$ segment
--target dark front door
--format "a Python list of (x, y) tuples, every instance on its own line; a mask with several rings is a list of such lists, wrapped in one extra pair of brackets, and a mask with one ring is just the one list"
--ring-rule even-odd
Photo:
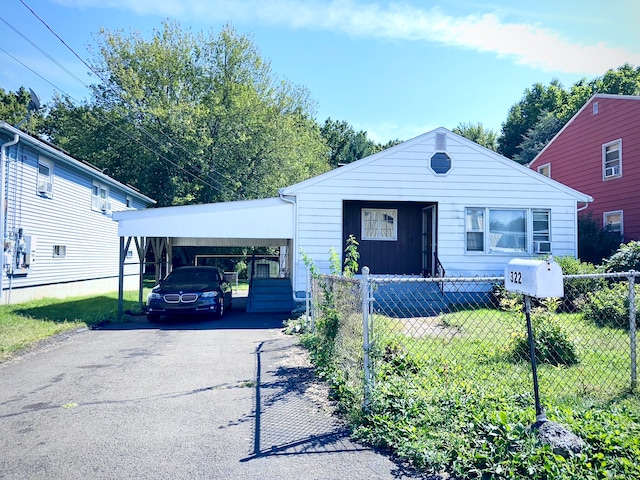
[(359, 243), (358, 250), (360, 254), (359, 267), (368, 266), (373, 274), (392, 274), (423, 275), (426, 267), (423, 259), (425, 247), (423, 211), (434, 204), (418, 202), (381, 202), (343, 201), (343, 249), (350, 234), (354, 236)]
[(436, 210), (435, 205), (423, 208), (423, 277), (430, 277), (435, 276), (435, 257), (436, 247), (435, 242)]

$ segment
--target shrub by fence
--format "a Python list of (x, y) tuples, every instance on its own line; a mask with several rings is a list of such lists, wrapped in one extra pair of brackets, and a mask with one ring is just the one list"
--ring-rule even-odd
[[(454, 278), (378, 277), (366, 274), (357, 279), (334, 276), (316, 276), (312, 282), (310, 323), (315, 333), (315, 353), (356, 427), (356, 434), (374, 444), (391, 449), (423, 469), (433, 472), (445, 470), (464, 478), (483, 478), (473, 474), (474, 469), (483, 474), (496, 467), (501, 473), (494, 478), (518, 478), (520, 468), (544, 471), (544, 450), (530, 450), (533, 440), (525, 431), (535, 419), (531, 368), (522, 296), (504, 291), (504, 278)], [(626, 413), (620, 418), (608, 418), (622, 438), (636, 438), (640, 432), (640, 403), (637, 397), (635, 315), (638, 298), (634, 272), (611, 274), (573, 275), (563, 277), (565, 294), (563, 299), (534, 300), (531, 314), (541, 400), (551, 419), (569, 424), (584, 435), (589, 436), (589, 413), (607, 415), (622, 408)], [(600, 467), (616, 472), (640, 474), (640, 466), (628, 471), (625, 462), (631, 457), (637, 466), (640, 462), (640, 447), (636, 441), (634, 449), (609, 450), (589, 471), (598, 473)], [(515, 461), (527, 451), (531, 454), (527, 461)], [(557, 478), (588, 478), (580, 468), (576, 477)], [(506, 474), (509, 464), (514, 476)]]

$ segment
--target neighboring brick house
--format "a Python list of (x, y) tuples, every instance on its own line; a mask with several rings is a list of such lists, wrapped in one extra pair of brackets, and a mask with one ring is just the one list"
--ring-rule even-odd
[(594, 201), (581, 214), (590, 214), (602, 227), (609, 225), (613, 231), (619, 232), (624, 242), (640, 239), (640, 96), (596, 94), (585, 104), (529, 165), (531, 169), (593, 197)]

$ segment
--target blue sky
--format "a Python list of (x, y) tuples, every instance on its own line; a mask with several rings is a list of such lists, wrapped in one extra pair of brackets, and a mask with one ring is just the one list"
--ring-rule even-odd
[(479, 122), (498, 133), (510, 107), (522, 97), (524, 90), (537, 82), (547, 84), (556, 77), (567, 88), (582, 78), (592, 79), (626, 62), (640, 67), (640, 4), (639, 0), (491, 1), (454, 1), (292, 0), (3, 0), (0, 12), (0, 88), (13, 91), (22, 86), (33, 88), (46, 104), (56, 89), (79, 101), (88, 98), (91, 92), (83, 85), (97, 81), (86, 76), (86, 67), (26, 7), (30, 7), (56, 34), (84, 60), (92, 57), (88, 47), (94, 43), (93, 35), (100, 27), (129, 31), (130, 27), (146, 35), (170, 17), (194, 31), (219, 31), (228, 21), (241, 33), (249, 35), (276, 75), (308, 88), (317, 103), (317, 119), (322, 123), (327, 117), (346, 121), (357, 130), (365, 130), (374, 141), (405, 140), (440, 126), (451, 129), (462, 122)]

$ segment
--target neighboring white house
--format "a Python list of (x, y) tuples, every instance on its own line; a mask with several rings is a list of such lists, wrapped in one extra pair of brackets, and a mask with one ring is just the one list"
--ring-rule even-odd
[[(592, 198), (535, 172), (444, 128), (439, 128), (368, 157), (280, 190), (278, 198), (119, 213), (113, 218), (120, 221), (120, 236), (159, 236), (178, 239), (180, 245), (263, 245), (272, 238), (271, 246), (287, 246), (288, 258), (283, 262), (298, 298), (305, 293), (307, 275), (301, 252), (307, 255), (322, 272), (329, 272), (331, 248), (340, 254), (349, 235), (354, 235), (359, 243), (360, 266), (369, 266), (373, 275), (391, 274), (465, 276), (502, 275), (510, 258), (550, 254), (577, 256), (577, 212), (588, 205)], [(252, 239), (262, 239), (260, 243), (252, 243)]]
[[(1, 276), (1, 303), (15, 303), (46, 296), (63, 297), (118, 291), (120, 243), (116, 225), (112, 220), (112, 212), (147, 207), (155, 202), (133, 188), (120, 183), (91, 166), (75, 159), (45, 141), (35, 138), (4, 122), (0, 122), (0, 139), (2, 159), (0, 166), (0, 224), (3, 228), (4, 250)], [(137, 265), (125, 266), (124, 279), (128, 288), (136, 288), (139, 278)], [(127, 253), (132, 263), (139, 262), (137, 253), (135, 249)]]

